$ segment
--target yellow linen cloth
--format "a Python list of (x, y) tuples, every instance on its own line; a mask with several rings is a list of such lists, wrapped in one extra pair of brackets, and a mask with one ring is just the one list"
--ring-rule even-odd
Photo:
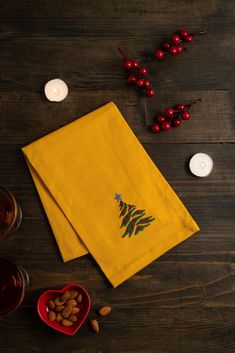
[(200, 229), (182, 203), (147, 154), (125, 121), (115, 104), (111, 102), (104, 106), (44, 137), (23, 148), (24, 154), (59, 247), (63, 260), (67, 261), (90, 252), (111, 283), (115, 287), (146, 266), (170, 249)]

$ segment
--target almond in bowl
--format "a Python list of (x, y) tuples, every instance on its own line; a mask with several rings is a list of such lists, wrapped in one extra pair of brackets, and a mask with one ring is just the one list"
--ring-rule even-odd
[(80, 328), (86, 319), (90, 310), (90, 298), (85, 288), (78, 284), (72, 284), (67, 286), (60, 290), (49, 290), (43, 293), (39, 298), (37, 307), (39, 316), (47, 325), (56, 330), (60, 332), (71, 336), (75, 334)]

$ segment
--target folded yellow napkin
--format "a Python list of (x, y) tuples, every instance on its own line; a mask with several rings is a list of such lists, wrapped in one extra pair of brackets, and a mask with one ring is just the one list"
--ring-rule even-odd
[(59, 247), (63, 260), (67, 261), (90, 252), (114, 287), (121, 283), (173, 247), (199, 230), (197, 225), (181, 202), (147, 154), (125, 121), (115, 104), (112, 102), (23, 148), (24, 154)]

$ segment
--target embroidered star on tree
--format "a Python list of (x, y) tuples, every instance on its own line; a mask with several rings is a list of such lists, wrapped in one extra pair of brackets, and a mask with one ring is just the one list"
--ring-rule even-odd
[(115, 194), (115, 200), (120, 201), (121, 199), (121, 194)]

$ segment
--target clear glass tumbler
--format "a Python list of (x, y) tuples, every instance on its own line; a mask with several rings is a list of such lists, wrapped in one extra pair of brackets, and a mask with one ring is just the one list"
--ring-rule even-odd
[(21, 304), (24, 298), (25, 294), (25, 290), (28, 283), (28, 276), (22, 267), (17, 265), (12, 261), (4, 257), (0, 257), (0, 318), (10, 314), (16, 310)]
[(0, 240), (4, 238), (5, 238), (5, 236), (14, 232), (19, 226), (21, 222), (22, 218), (22, 214), (21, 209), (11, 192), (4, 187), (0, 185)]

